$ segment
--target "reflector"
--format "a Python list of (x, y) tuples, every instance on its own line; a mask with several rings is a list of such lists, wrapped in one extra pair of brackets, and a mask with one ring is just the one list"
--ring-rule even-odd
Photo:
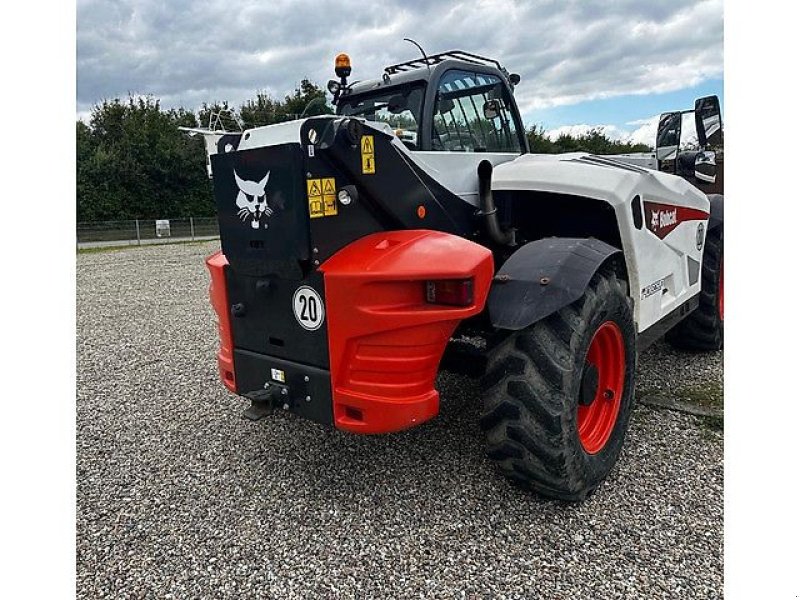
[(474, 302), (473, 279), (452, 279), (450, 280), (434, 280), (425, 282), (426, 290), (426, 302), (433, 304), (440, 304), (458, 306), (469, 306)]

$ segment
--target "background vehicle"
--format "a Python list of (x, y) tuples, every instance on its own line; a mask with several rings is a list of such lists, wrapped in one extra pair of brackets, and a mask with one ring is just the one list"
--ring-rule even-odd
[[(696, 99), (695, 107), (691, 109), (664, 113), (660, 116), (656, 144), (657, 169), (672, 173), (685, 178), (707, 194), (724, 194), (724, 165), (723, 130), (719, 100), (716, 95)], [(697, 133), (697, 147), (682, 149), (680, 145), (683, 119), (683, 114), (693, 114)]]
[[(724, 194), (724, 163), (723, 130), (718, 96), (707, 96), (696, 100), (694, 109), (667, 112), (660, 115), (654, 152), (635, 153), (614, 155), (613, 158), (633, 164), (674, 174), (684, 178), (706, 194)], [(682, 139), (683, 133), (683, 117), (686, 113), (694, 115), (697, 138)]]
[(632, 408), (636, 353), (681, 323), (675, 343), (703, 350), (722, 347), (722, 206), (680, 177), (609, 158), (582, 154), (530, 155), (513, 92), (520, 79), (493, 60), (462, 51), (452, 51), (388, 66), (379, 80), (348, 84), (350, 65), (346, 55), (337, 56), (337, 80), (329, 83), (338, 113), (238, 132), (193, 130), (205, 136), (218, 211), (222, 251), (209, 258), (212, 303), (219, 317), (221, 378), (229, 389), (254, 401), (246, 415), (257, 419), (276, 406), (353, 433), (386, 433), (422, 424), (439, 412), (435, 380), (439, 365), (476, 366), (482, 374), (484, 409), (481, 424), (486, 433), (489, 455), (505, 475), (546, 495), (569, 500), (581, 500), (605, 478), (621, 452)]

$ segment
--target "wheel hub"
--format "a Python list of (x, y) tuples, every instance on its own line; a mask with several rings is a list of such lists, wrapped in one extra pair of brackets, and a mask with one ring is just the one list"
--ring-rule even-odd
[(624, 338), (619, 327), (614, 321), (605, 321), (596, 331), (590, 344), (582, 377), (577, 413), (578, 436), (584, 449), (588, 454), (596, 454), (605, 447), (615, 427), (624, 390), (625, 370), (626, 366)]

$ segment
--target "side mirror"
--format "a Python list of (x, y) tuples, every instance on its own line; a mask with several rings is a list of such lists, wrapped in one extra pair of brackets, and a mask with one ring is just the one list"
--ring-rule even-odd
[(498, 117), (500, 113), (500, 106), (498, 100), (489, 100), (483, 104), (483, 111), (484, 117), (488, 120), (492, 120)]
[(491, 88), (488, 93), (488, 98), (491, 100), (497, 100), (503, 98), (503, 87), (501, 83), (498, 83)]
[(438, 111), (441, 115), (449, 112), (453, 110), (455, 104), (453, 100), (449, 98), (440, 98), (438, 105)]
[(670, 112), (661, 114), (659, 121), (656, 143), (656, 157), (658, 161), (676, 159), (677, 157), (681, 134), (682, 116), (680, 112)]
[(393, 114), (398, 114), (404, 112), (408, 107), (408, 97), (401, 94), (393, 95), (388, 101), (387, 106), (388, 111)]
[(717, 96), (708, 96), (696, 100), (695, 105), (695, 120), (699, 144), (703, 149), (709, 146), (714, 147), (722, 146), (723, 141), (723, 136), (720, 104)]
[(716, 163), (716, 154), (712, 151), (702, 151), (697, 154), (695, 159), (694, 174), (695, 178), (699, 181), (712, 184), (716, 181), (717, 168)]

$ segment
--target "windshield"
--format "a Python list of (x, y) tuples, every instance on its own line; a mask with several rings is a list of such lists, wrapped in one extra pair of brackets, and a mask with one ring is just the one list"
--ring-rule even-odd
[(492, 75), (451, 69), (440, 79), (433, 119), (432, 146), (434, 150), (465, 152), (521, 152), (520, 141), (511, 109), (511, 100), (499, 77)]
[(418, 127), (421, 111), (423, 92), (422, 85), (409, 88), (401, 89), (397, 88), (374, 94), (341, 98), (339, 104), (338, 113), (345, 116), (359, 116), (371, 121), (386, 123), (395, 130), (395, 134), (411, 149), (417, 149), (418, 141)]

